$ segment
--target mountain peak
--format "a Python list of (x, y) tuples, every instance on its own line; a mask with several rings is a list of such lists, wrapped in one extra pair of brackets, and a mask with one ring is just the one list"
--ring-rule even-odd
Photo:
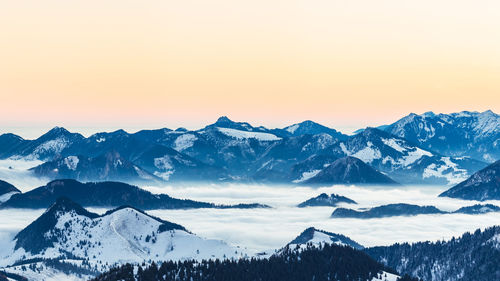
[(424, 113), (420, 116), (427, 117), (431, 117), (431, 118), (436, 116), (437, 115), (433, 112), (431, 111), (429, 111)]
[(35, 253), (39, 253), (45, 248), (52, 246), (55, 241), (56, 237), (49, 237), (45, 234), (54, 229), (61, 216), (67, 213), (73, 212), (78, 215), (84, 216), (90, 218), (97, 218), (98, 215), (90, 212), (71, 200), (65, 197), (60, 197), (37, 219), (21, 231), (15, 236), (16, 242), (15, 249), (23, 248), (28, 252)]
[(330, 244), (335, 243), (333, 244), (346, 245), (356, 249), (361, 249), (364, 247), (344, 235), (329, 232), (322, 230), (317, 229), (313, 227), (308, 227), (310, 228), (305, 229), (302, 233), (289, 243), (288, 245), (304, 245), (310, 243), (316, 245), (324, 243)]
[(72, 185), (77, 184), (83, 184), (73, 179), (57, 179), (52, 181), (51, 181), (45, 185), (45, 188), (50, 189), (52, 189), (58, 186)]
[(142, 210), (136, 208), (129, 205), (124, 205), (117, 208), (108, 211), (101, 216), (103, 217), (108, 216), (114, 214), (125, 211), (131, 211), (134, 213), (138, 213), (148, 217), (151, 219), (161, 223), (161, 224), (158, 229), (159, 233), (172, 230), (181, 230), (187, 232), (189, 232), (186, 228), (181, 225), (167, 221), (163, 220), (159, 218), (148, 214)]
[(322, 170), (316, 175), (304, 182), (307, 184), (337, 184), (339, 183), (343, 184), (347, 183), (352, 184), (352, 183), (363, 184), (397, 184), (395, 181), (366, 164), (361, 160), (352, 156), (348, 156), (335, 160), (333, 163)]
[(481, 113), (481, 115), (496, 115), (493, 111), (489, 109), (490, 110), (487, 110)]
[(188, 130), (187, 129), (183, 127), (180, 127), (174, 130), (177, 132), (188, 132)]
[(227, 116), (222, 116), (218, 118), (216, 122), (216, 124), (225, 123), (233, 123), (232, 119), (231, 121)]
[(75, 211), (75, 213), (83, 215), (90, 217), (96, 217), (98, 216), (87, 211), (81, 206), (70, 199), (66, 197), (59, 197), (52, 206), (50, 206), (46, 213), (61, 212), (66, 212)]
[(63, 135), (70, 134), (70, 132), (63, 127), (55, 126), (45, 134), (43, 135), (52, 135), (50, 136), (57, 135)]
[(327, 134), (338, 139), (343, 140), (348, 137), (339, 132), (334, 129), (330, 128), (318, 123), (311, 120), (305, 120), (303, 121), (286, 127), (282, 129), (292, 136), (296, 136), (308, 134), (310, 135), (323, 134)]

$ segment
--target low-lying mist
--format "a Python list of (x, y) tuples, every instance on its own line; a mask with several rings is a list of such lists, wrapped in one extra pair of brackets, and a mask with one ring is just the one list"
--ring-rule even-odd
[[(166, 220), (181, 224), (194, 233), (207, 238), (221, 239), (231, 244), (245, 247), (254, 252), (266, 251), (282, 247), (306, 228), (312, 226), (332, 232), (346, 235), (364, 246), (389, 245), (398, 242), (449, 239), (453, 236), (458, 236), (465, 232), (497, 224), (500, 220), (500, 213), (492, 213), (480, 215), (453, 214), (437, 215), (422, 215), (410, 217), (395, 217), (365, 220), (361, 219), (330, 219), (334, 207), (319, 207), (297, 208), (296, 205), (323, 192), (340, 194), (357, 201), (358, 205), (340, 205), (349, 208), (366, 208), (391, 203), (408, 203), (422, 205), (433, 205), (445, 211), (453, 211), (461, 207), (475, 204), (479, 202), (437, 197), (449, 187), (443, 186), (333, 186), (320, 188), (288, 186), (229, 184), (220, 185), (208, 184), (204, 185), (184, 185), (142, 186), (153, 193), (165, 193), (177, 198), (184, 198), (222, 204), (247, 203), (262, 203), (274, 207), (270, 209), (204, 209), (182, 210), (155, 210), (147, 212)], [(16, 233), (37, 218), (45, 210), (30, 210), (8, 209), (0, 211), (0, 249), (6, 249), (12, 245), (10, 242)], [(0, 160), (0, 178), (13, 184), (24, 192), (47, 183), (48, 180), (35, 178), (26, 170), (38, 164), (35, 161)], [(91, 211), (102, 213), (107, 210), (91, 208)], [(500, 201), (484, 202), (500, 205)]]
[(37, 160), (30, 160), (32, 161), (25, 160), (5, 159), (0, 161), (0, 179), (8, 182), (16, 187), (23, 192), (25, 192), (37, 187), (44, 185), (48, 182), (48, 179), (40, 178), (35, 177), (29, 169), (38, 165), (42, 164), (44, 162)]
[[(236, 245), (246, 246), (249, 250), (260, 251), (282, 247), (306, 228), (312, 226), (332, 232), (346, 235), (365, 246), (388, 245), (398, 242), (412, 242), (429, 240), (433, 241), (458, 236), (465, 232), (498, 224), (500, 213), (492, 213), (480, 215), (452, 214), (438, 215), (422, 215), (410, 217), (394, 217), (364, 220), (360, 219), (330, 219), (334, 207), (319, 207), (295, 208), (297, 204), (321, 193), (334, 193), (346, 196), (358, 202), (358, 205), (341, 204), (342, 207), (355, 208), (364, 208), (393, 203), (407, 203), (421, 205), (433, 205), (445, 211), (453, 211), (461, 207), (473, 205), (479, 202), (436, 197), (449, 187), (438, 186), (408, 186), (392, 187), (370, 186), (335, 186), (319, 188), (286, 186), (244, 185), (206, 185), (208, 186), (178, 187), (170, 186), (145, 188), (156, 193), (166, 193), (179, 198), (187, 198), (218, 203), (258, 202), (270, 205), (273, 209), (225, 210), (212, 209), (196, 210), (161, 210), (149, 211), (153, 215), (180, 223), (195, 233), (206, 237), (221, 239)], [(500, 205), (499, 201), (484, 202)]]

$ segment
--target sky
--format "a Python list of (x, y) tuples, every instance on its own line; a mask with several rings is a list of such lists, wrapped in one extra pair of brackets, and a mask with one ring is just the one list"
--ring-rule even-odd
[(82, 0), (10, 1), (0, 0), (0, 131), (13, 131), (29, 137), (35, 137), (47, 129), (57, 125), (81, 131), (170, 127), (199, 128), (216, 120), (217, 116), (226, 115), (235, 120), (271, 127), (281, 127), (308, 119), (345, 131), (392, 122), (411, 112), (420, 113), (431, 111), (447, 113), (468, 110), (500, 112), (500, 1), (443, 0), (439, 1), (371, 0), (342, 1), (338, 0), (237, 1), (229, 0), (195, 1), (145, 0), (141, 1), (121, 0), (94, 1)]

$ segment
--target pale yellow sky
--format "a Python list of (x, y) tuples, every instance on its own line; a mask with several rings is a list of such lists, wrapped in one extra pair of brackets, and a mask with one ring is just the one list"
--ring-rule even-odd
[(309, 119), (337, 128), (350, 128), (391, 122), (410, 112), (478, 110), (500, 111), (500, 1), (423, 0), (419, 1), (390, 0), (308, 1), (246, 1), (224, 0), (203, 1), (129, 0), (96, 1), (82, 0), (0, 1), (0, 126), (49, 127), (53, 125), (101, 127), (174, 127), (182, 125), (195, 128), (210, 122), (220, 115), (274, 127)]

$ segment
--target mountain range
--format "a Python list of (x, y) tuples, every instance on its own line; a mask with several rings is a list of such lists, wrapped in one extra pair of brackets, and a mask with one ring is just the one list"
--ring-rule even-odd
[(363, 219), (378, 218), (398, 216), (412, 216), (426, 214), (468, 214), (472, 215), (479, 214), (483, 214), (491, 212), (500, 212), (500, 207), (492, 204), (477, 204), (470, 206), (462, 207), (452, 212), (443, 211), (433, 206), (423, 206), (401, 203), (389, 204), (361, 210), (356, 210), (345, 208), (338, 208), (333, 211), (331, 218), (356, 218)]
[[(37, 159), (47, 162), (31, 169), (36, 176), (52, 179), (69, 178), (86, 181), (121, 180), (129, 182), (233, 182), (290, 183), (303, 184), (310, 180), (319, 184), (346, 183), (382, 183), (378, 180), (358, 178), (333, 179), (328, 171), (334, 162), (345, 157), (354, 157), (396, 182), (404, 184), (457, 184), (499, 158), (500, 117), (491, 111), (444, 114), (425, 113), (421, 115), (411, 114), (392, 124), (363, 130), (352, 136), (344, 135), (336, 130), (311, 121), (306, 121), (278, 129), (269, 129), (262, 126), (255, 127), (245, 122), (235, 122), (224, 116), (199, 130), (172, 129), (143, 130), (132, 134), (121, 130), (99, 133), (87, 137), (56, 127), (35, 140), (27, 140), (12, 134), (0, 134), (0, 159)], [(349, 169), (349, 163), (336, 163), (337, 169)], [(311, 178), (321, 175), (316, 182)]]
[(419, 115), (413, 113), (400, 119), (394, 123), (384, 127), (383, 130), (397, 136), (404, 138), (417, 144), (429, 150), (435, 151), (440, 154), (455, 157), (461, 157), (465, 156), (492, 163), (500, 158), (500, 116), (489, 110), (482, 112), (472, 112), (466, 111), (448, 114), (437, 114), (430, 112)]
[(43, 186), (36, 188), (25, 193), (16, 193), (0, 205), (0, 208), (24, 208), (33, 209), (46, 208), (52, 205), (59, 197), (66, 197), (86, 207), (116, 207), (124, 205), (128, 205), (147, 210), (156, 209), (180, 209), (203, 208), (239, 208), (243, 209), (252, 208), (270, 208), (267, 205), (257, 204), (217, 205), (210, 203), (196, 201), (185, 199), (179, 199), (173, 198), (165, 194), (155, 194), (135, 186), (120, 182), (92, 182), (82, 183), (78, 181), (70, 179), (63, 180), (54, 180)]

